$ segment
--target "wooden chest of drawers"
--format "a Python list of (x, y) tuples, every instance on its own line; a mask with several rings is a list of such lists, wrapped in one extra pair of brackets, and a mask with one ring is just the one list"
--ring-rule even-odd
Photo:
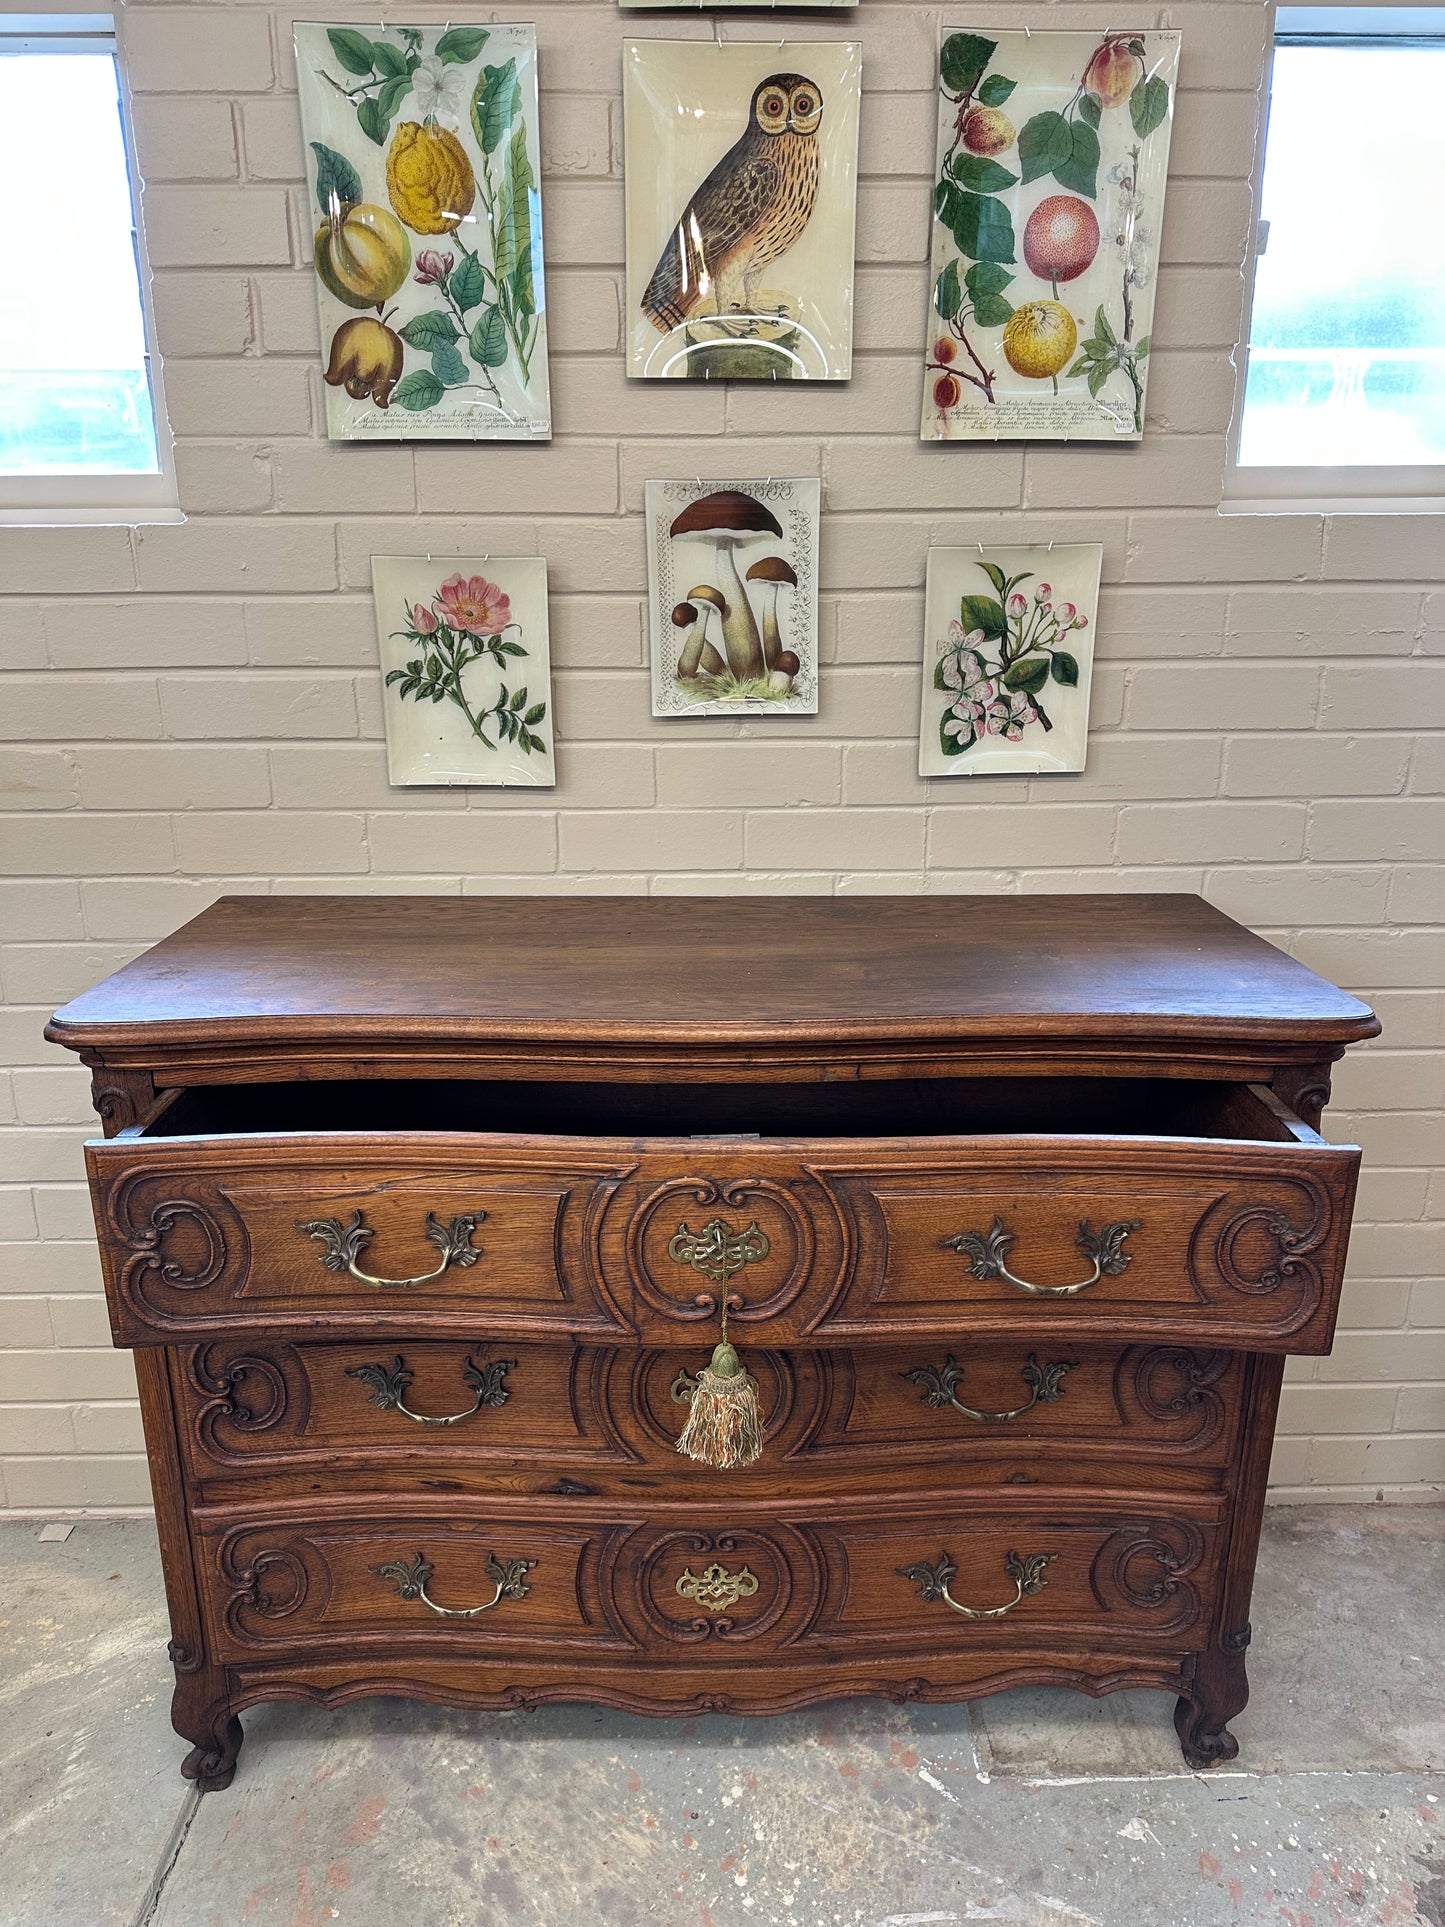
[[(1236, 1753), (1226, 1722), (1244, 1706), (1249, 1597), (1283, 1358), (1331, 1346), (1359, 1154), (1316, 1135), (1332, 1059), (1378, 1027), (1368, 1010), (1192, 897), (826, 901), (228, 899), (55, 1017), (48, 1033), (88, 1061), (107, 1136), (86, 1148), (115, 1340), (136, 1352), (172, 1621), (176, 1729), (194, 1744), (183, 1771), (213, 1789), (233, 1775), (245, 1706), (281, 1696), (330, 1704), (381, 1691), (485, 1707), (582, 1698), (646, 1712), (773, 1711), (848, 1693), (953, 1700), (1028, 1682), (1170, 1689), (1185, 1759), (1206, 1766)], [(761, 1459), (723, 1472), (677, 1454), (691, 1379), (715, 1341), (724, 1297), (766, 1421)]]

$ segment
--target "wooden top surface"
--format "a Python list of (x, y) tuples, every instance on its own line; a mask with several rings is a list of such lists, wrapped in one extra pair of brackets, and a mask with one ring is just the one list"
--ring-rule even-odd
[(179, 1044), (201, 1037), (234, 1045), (303, 1040), (556, 1040), (638, 1045), (793, 1044), (809, 1040), (1117, 1037), (1352, 1042), (1379, 1029), (1369, 1009), (1193, 895), (1069, 895), (858, 898), (228, 897), (55, 1015), (47, 1035), (73, 1048)]

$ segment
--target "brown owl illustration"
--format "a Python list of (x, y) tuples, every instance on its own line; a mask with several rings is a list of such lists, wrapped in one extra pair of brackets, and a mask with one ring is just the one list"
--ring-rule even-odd
[(818, 194), (820, 169), (817, 135), (822, 115), (822, 95), (814, 81), (796, 73), (780, 73), (767, 77), (753, 92), (747, 129), (692, 195), (658, 262), (641, 300), (642, 311), (662, 334), (684, 321), (705, 298), (712, 296), (719, 314), (754, 311), (761, 272), (796, 243), (812, 215)]

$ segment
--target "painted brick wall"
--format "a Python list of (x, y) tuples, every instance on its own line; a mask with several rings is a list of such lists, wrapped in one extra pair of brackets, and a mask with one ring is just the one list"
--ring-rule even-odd
[[(1437, 1156), (1445, 1081), (1440, 882), (1445, 613), (1437, 518), (1218, 518), (1267, 10), (1256, 0), (1165, 4), (1158, 17), (1185, 34), (1146, 440), (1142, 448), (922, 448), (916, 438), (937, 11), (871, 0), (852, 15), (788, 21), (790, 35), (860, 36), (865, 50), (854, 382), (795, 393), (626, 384), (622, 376), (619, 43), (627, 32), (707, 38), (710, 21), (538, 0), (556, 441), (547, 449), (361, 448), (325, 444), (288, 6), (133, 4), (123, 17), (185, 527), (0, 530), (5, 836), (0, 1227), (0, 1496), (13, 1508), (143, 1504), (148, 1496), (129, 1358), (109, 1350), (79, 1147), (90, 1120), (85, 1075), (39, 1036), (48, 1011), (228, 889), (254, 891), (955, 892), (1194, 888), (1378, 1006), (1385, 1035), (1342, 1067), (1330, 1128), (1367, 1148), (1351, 1279), (1334, 1356), (1291, 1366), (1275, 1473), (1280, 1495), (1422, 1497), (1445, 1480), (1445, 1313)], [(650, 721), (642, 604), (644, 478), (712, 472), (822, 474), (822, 714), (770, 725)], [(1106, 558), (1089, 770), (1077, 779), (919, 783), (913, 772), (924, 557), (929, 542), (1101, 539)], [(385, 780), (368, 556), (426, 552), (541, 552), (550, 559), (560, 778), (555, 793), (389, 791)], [(951, 12), (966, 25), (1118, 25), (1112, 6), (1035, 4)], [(771, 38), (767, 21), (726, 19), (726, 36)]]

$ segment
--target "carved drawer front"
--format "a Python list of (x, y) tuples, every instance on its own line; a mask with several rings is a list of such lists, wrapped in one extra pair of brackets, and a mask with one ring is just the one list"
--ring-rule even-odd
[(954, 1483), (1078, 1484), (1108, 1471), (1133, 1480), (1143, 1465), (1217, 1468), (1227, 1463), (1237, 1428), (1243, 1364), (1239, 1354), (1171, 1345), (1113, 1347), (989, 1340), (831, 1351), (746, 1348), (765, 1422), (765, 1451), (754, 1465), (722, 1473), (678, 1455), (676, 1446), (703, 1351), (432, 1339), (338, 1340), (312, 1344), (236, 1337), (176, 1349), (170, 1357), (183, 1445), (191, 1475), (203, 1480), (321, 1472), (349, 1462), (353, 1477), (386, 1478), (394, 1491), (424, 1473), (453, 1483), (466, 1472), (475, 1491), (505, 1472), (512, 1489), (577, 1496), (633, 1490), (644, 1473), (648, 1490), (703, 1498), (726, 1490), (763, 1491), (777, 1478), (831, 1488), (896, 1489), (900, 1466), (931, 1466)]
[(1059, 1514), (1036, 1505), (969, 1507), (948, 1501), (932, 1513), (882, 1516), (854, 1524), (820, 1524), (812, 1532), (819, 1556), (836, 1579), (827, 1604), (798, 1643), (802, 1651), (813, 1645), (886, 1654), (905, 1647), (915, 1652), (997, 1639), (1019, 1644), (1080, 1638), (1096, 1648), (1112, 1639), (1136, 1648), (1158, 1640), (1179, 1651), (1206, 1644), (1224, 1538), (1221, 1509), (1202, 1503), (1192, 1512), (1173, 1500), (1167, 1512), (1089, 1510)]
[(696, 1667), (707, 1653), (738, 1646), (763, 1665), (951, 1652), (983, 1644), (1026, 1648), (1071, 1640), (1191, 1651), (1206, 1641), (1222, 1537), (1220, 1503), (1172, 1498), (1165, 1511), (954, 1500), (880, 1508), (842, 1506), (816, 1517), (803, 1507), (672, 1509), (644, 1518), (606, 1517), (595, 1505), (561, 1521), (555, 1502), (355, 1503), (318, 1522), (277, 1517), (268, 1524), (226, 1513), (203, 1515), (202, 1582), (213, 1649), (226, 1662), (241, 1663), (263, 1650), (303, 1650), (316, 1656), (458, 1651), (497, 1656), (572, 1655), (579, 1668), (633, 1656), (653, 1666)]
[(624, 1170), (589, 1147), (497, 1150), (490, 1140), (359, 1138), (329, 1143), (303, 1139), (261, 1141), (248, 1156), (241, 1141), (112, 1142), (87, 1146), (113, 1328), (118, 1343), (137, 1344), (187, 1335), (314, 1330), (318, 1322), (408, 1329), (470, 1313), (498, 1331), (622, 1333), (626, 1318), (607, 1296), (594, 1263), (597, 1221)]
[(229, 1512), (204, 1525), (199, 1570), (217, 1655), (234, 1660), (281, 1647), (358, 1652), (432, 1645), (520, 1655), (530, 1652), (626, 1653), (632, 1646), (602, 1611), (597, 1580), (600, 1553), (612, 1530), (603, 1523), (542, 1522), (519, 1514), (472, 1523), (448, 1514), (374, 1502), (329, 1513), (324, 1524), (285, 1520), (257, 1526)]
[(844, 1288), (811, 1326), (816, 1340), (1007, 1333), (1056, 1346), (1074, 1337), (1196, 1337), (1220, 1346), (1315, 1353), (1330, 1346), (1342, 1280), (1359, 1153), (1326, 1145), (1004, 1138), (974, 1159), (921, 1142), (911, 1156), (820, 1160), (812, 1170), (839, 1212), (854, 1259)]
[(726, 1300), (736, 1342), (778, 1347), (989, 1336), (1024, 1340), (1194, 1340), (1242, 1349), (1327, 1350), (1340, 1287), (1358, 1153), (1312, 1142), (1027, 1136), (727, 1142), (412, 1135), (117, 1140), (88, 1146), (113, 1327), (122, 1344), (247, 1331), (314, 1333), (317, 1327), (433, 1335), (456, 1330), (459, 1316), (500, 1338), (563, 1336), (675, 1345), (693, 1334), (710, 1348)]

